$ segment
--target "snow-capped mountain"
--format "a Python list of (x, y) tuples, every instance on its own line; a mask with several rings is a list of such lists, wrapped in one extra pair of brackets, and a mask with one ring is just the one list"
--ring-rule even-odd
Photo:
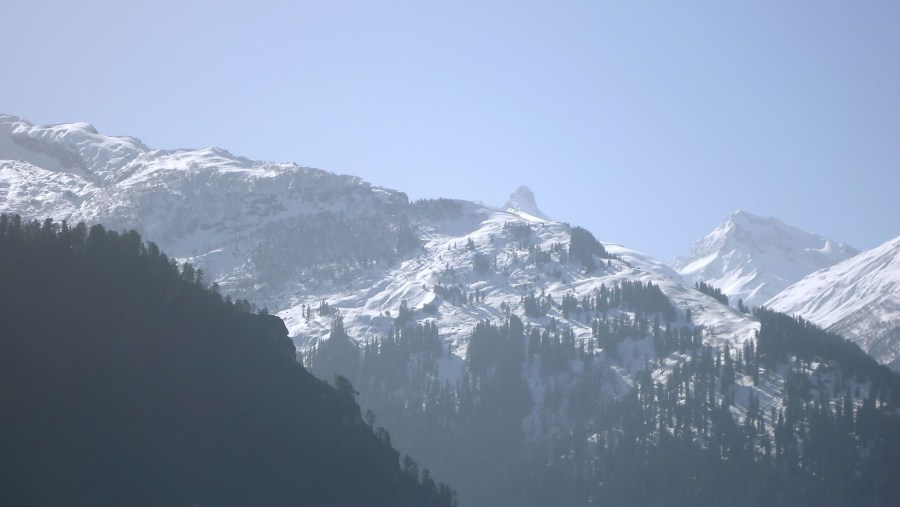
[(533, 217), (544, 220), (552, 220), (538, 208), (534, 194), (528, 186), (520, 186), (510, 197), (503, 208), (511, 212), (528, 215), (529, 217)]
[[(541, 211), (531, 190), (520, 186), (502, 207), (442, 198), (410, 202), (402, 192), (376, 186), (357, 178), (289, 164), (251, 161), (218, 148), (154, 150), (134, 138), (104, 136), (85, 123), (39, 126), (17, 117), (0, 115), (0, 212), (21, 214), (23, 218), (97, 222), (113, 230), (134, 228), (173, 257), (203, 270), (202, 283), (216, 282), (223, 293), (264, 305), (283, 319), (304, 363), (321, 378), (352, 377), (362, 406), (374, 408), (402, 451), (431, 460), (435, 472), (475, 484), (491, 479), (490, 445), (501, 445), (492, 457), (523, 451), (517, 438), (540, 446), (572, 441), (572, 448), (547, 454), (569, 460), (616, 448), (615, 441), (639, 426), (646, 444), (680, 434), (705, 446), (724, 418), (754, 431), (732, 433), (740, 449), (764, 449), (788, 406), (787, 384), (814, 399), (837, 400), (856, 387), (862, 395), (839, 402), (860, 405), (879, 376), (868, 371), (846, 379), (833, 372), (840, 358), (778, 342), (785, 337), (772, 331), (774, 315), (743, 313), (693, 288), (695, 279), (714, 283), (735, 299), (758, 305), (773, 290), (854, 253), (851, 248), (804, 233), (778, 222), (738, 212), (695, 247), (691, 257), (679, 263), (682, 275), (661, 261), (614, 243), (598, 241), (591, 232), (553, 220)], [(470, 487), (468, 494), (491, 506), (494, 492), (492, 484)], [(639, 417), (619, 423), (612, 413)], [(445, 458), (462, 450), (460, 462)], [(593, 493), (570, 504), (585, 505)], [(587, 460), (581, 470), (595, 469)]]
[[(277, 296), (295, 277), (307, 278), (307, 271), (329, 264), (344, 264), (344, 272), (367, 263), (390, 262), (407, 246), (408, 229), (403, 212), (409, 201), (404, 193), (376, 187), (358, 178), (290, 164), (251, 161), (218, 148), (167, 150), (151, 150), (135, 138), (105, 136), (85, 122), (41, 127), (15, 116), (1, 115), (0, 124), (0, 212), (17, 213), (28, 219), (50, 217), (58, 220), (100, 222), (113, 229), (134, 228), (175, 257), (193, 262), (228, 292), (266, 304), (277, 305)], [(366, 252), (350, 249), (351, 242), (366, 241)]]
[(888, 364), (896, 370), (900, 370), (900, 236), (874, 248), (866, 251), (833, 266), (813, 273), (787, 288), (767, 302), (765, 306), (784, 313), (799, 315), (822, 327), (851, 339), (857, 343), (868, 353), (884, 364)]
[(730, 214), (720, 226), (694, 244), (689, 254), (677, 257), (671, 265), (690, 283), (705, 282), (721, 290), (728, 296), (731, 303), (735, 304), (740, 300), (749, 307), (760, 305), (788, 286), (814, 271), (825, 268), (855, 255), (858, 251), (846, 244), (823, 238), (788, 225), (778, 219), (761, 217), (740, 210)]
[[(113, 229), (133, 228), (177, 258), (203, 270), (207, 281), (215, 281), (224, 292), (265, 305), (282, 316), (301, 351), (328, 336), (331, 318), (306, 318), (303, 311), (325, 301), (341, 312), (346, 328), (360, 340), (388, 332), (402, 306), (419, 312), (416, 317), (436, 321), (459, 362), (465, 360), (467, 339), (474, 325), (483, 319), (500, 318), (506, 308), (520, 308), (523, 296), (541, 293), (559, 303), (567, 294), (580, 300), (605, 286), (626, 281), (653, 282), (670, 298), (682, 316), (690, 309), (694, 323), (706, 326), (709, 343), (739, 347), (760, 326), (753, 318), (722, 305), (688, 285), (669, 266), (649, 256), (612, 243), (602, 244), (613, 258), (600, 260), (599, 268), (589, 273), (577, 262), (569, 262), (562, 248), (570, 244), (572, 227), (552, 220), (538, 208), (532, 190), (520, 186), (502, 207), (444, 199), (410, 203), (403, 192), (381, 188), (356, 178), (290, 164), (251, 161), (218, 148), (170, 150), (152, 150), (133, 137), (109, 137), (84, 122), (42, 127), (15, 116), (0, 116), (0, 212), (18, 213), (28, 218), (99, 222)], [(555, 305), (535, 326), (553, 318), (571, 328), (580, 340), (591, 335), (590, 321), (567, 316)], [(435, 286), (447, 287), (455, 293), (483, 298), (482, 305), (458, 307), (436, 293)], [(618, 380), (623, 386), (651, 352), (635, 352), (634, 370)], [(420, 312), (435, 304), (433, 315)]]
[[(375, 331), (363, 324), (387, 312), (396, 312), (404, 299), (413, 308), (429, 302), (420, 286), (432, 287), (447, 269), (470, 271), (473, 254), (489, 255), (498, 268), (512, 272), (502, 294), (498, 293), (496, 303), (519, 301), (525, 285), (560, 298), (569, 290), (577, 294), (610, 281), (611, 274), (581, 276), (576, 264), (555, 278), (538, 269), (515, 269), (521, 243), (496, 244), (506, 222), (526, 222), (534, 235), (525, 239), (534, 247), (549, 250), (552, 244), (569, 244), (568, 226), (553, 221), (540, 210), (529, 187), (519, 187), (504, 206), (496, 208), (464, 201), (439, 200), (410, 205), (404, 193), (375, 186), (357, 178), (299, 166), (248, 160), (220, 148), (153, 150), (134, 137), (107, 137), (85, 122), (40, 127), (16, 116), (0, 116), (0, 210), (30, 218), (52, 217), (58, 220), (100, 222), (113, 229), (134, 228), (175, 257), (198, 266), (224, 290), (285, 312), (288, 322), (293, 322), (290, 309), (321, 300), (346, 301), (348, 326), (355, 327), (358, 313), (361, 333)], [(703, 319), (701, 307), (716, 308), (711, 299), (681, 285), (677, 273), (651, 257), (613, 245), (606, 245), (623, 259), (613, 261), (614, 279), (638, 278), (657, 281), (691, 296), (696, 318)], [(474, 315), (453, 324), (463, 335), (481, 316)], [(314, 330), (295, 327), (296, 332), (316, 337)], [(470, 238), (479, 246), (473, 250), (464, 248)], [(423, 249), (414, 255), (405, 254), (420, 243)], [(370, 288), (361, 296), (354, 283)], [(314, 243), (315, 252), (303, 247)], [(399, 279), (407, 289), (396, 288)]]
[[(404, 306), (437, 323), (451, 341), (455, 352), (464, 360), (469, 332), (481, 319), (501, 319), (504, 307), (519, 308), (523, 297), (532, 293), (548, 296), (559, 303), (568, 293), (580, 301), (605, 285), (609, 287), (618, 282), (633, 281), (651, 282), (662, 290), (682, 312), (691, 308), (694, 322), (708, 327), (717, 336), (735, 346), (750, 338), (759, 325), (755, 320), (687, 286), (671, 268), (647, 255), (613, 243), (603, 243), (605, 250), (615, 258), (604, 261), (598, 271), (587, 273), (577, 262), (559, 262), (560, 255), (552, 250), (552, 245), (569, 245), (572, 229), (564, 224), (536, 218), (534, 212), (515, 212), (464, 201), (453, 201), (458, 209), (452, 218), (425, 220), (415, 216), (423, 233), (423, 247), (418, 254), (387, 270), (375, 272), (348, 285), (324, 283), (317, 288), (308, 287), (294, 295), (290, 308), (280, 313), (301, 349), (305, 343), (328, 337), (330, 319), (304, 318), (301, 310), (325, 300), (341, 310), (348, 331), (358, 337), (375, 336), (387, 332), (393, 324), (393, 319)], [(575, 331), (576, 339), (588, 339), (592, 333), (589, 320), (566, 316), (561, 308), (552, 308), (549, 315)], [(463, 296), (478, 293), (484, 299), (482, 304), (466, 306), (450, 305), (435, 286), (457, 288)], [(477, 259), (485, 259), (488, 269), (476, 270)], [(431, 315), (420, 310), (436, 304), (436, 311)], [(534, 325), (546, 323), (544, 319), (534, 319)], [(537, 261), (543, 254), (547, 262)]]

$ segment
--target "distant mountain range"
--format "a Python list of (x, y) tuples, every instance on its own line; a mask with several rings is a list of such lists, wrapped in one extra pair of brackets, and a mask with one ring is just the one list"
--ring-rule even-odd
[[(156, 242), (199, 280), (231, 298), (245, 298), (283, 319), (301, 362), (326, 381), (336, 373), (349, 377), (359, 392), (359, 403), (392, 432), (395, 447), (415, 457), (459, 491), (461, 503), (474, 505), (582, 505), (613, 497), (620, 504), (654, 504), (671, 498), (670, 492), (634, 488), (634, 478), (652, 473), (637, 465), (616, 475), (620, 461), (604, 462), (621, 452), (628, 463), (656, 463), (663, 455), (672, 460), (667, 484), (685, 484), (681, 497), (685, 505), (730, 503), (732, 489), (717, 491), (721, 471), (740, 462), (741, 491), (763, 493), (749, 478), (769, 475), (770, 463), (756, 455), (777, 440), (775, 455), (782, 456), (817, 400), (860, 409), (876, 384), (887, 392), (894, 378), (852, 344), (769, 311), (743, 312), (736, 305), (759, 306), (808, 274), (855, 256), (857, 250), (772, 220), (737, 211), (672, 266), (622, 245), (599, 242), (591, 231), (553, 220), (540, 210), (531, 188), (519, 187), (502, 207), (448, 198), (410, 201), (403, 192), (377, 186), (357, 178), (291, 164), (251, 161), (221, 149), (153, 150), (134, 138), (104, 136), (85, 123), (39, 126), (17, 117), (0, 115), (0, 212), (102, 224), (112, 230), (137, 229), (147, 240)], [(817, 496), (803, 496), (786, 483), (770, 497), (747, 498), (747, 506), (781, 499), (782, 505), (815, 504)], [(694, 287), (700, 280), (722, 290), (732, 301), (728, 306)], [(677, 465), (686, 451), (713, 469), (694, 469)], [(790, 478), (798, 484), (819, 476), (801, 467)], [(893, 286), (871, 282), (887, 298)]]
[[(720, 308), (712, 299), (682, 284), (679, 275), (662, 261), (618, 245), (606, 245), (618, 258), (600, 272), (584, 273), (579, 265), (563, 265), (556, 276), (545, 262), (533, 262), (534, 257), (559, 255), (548, 251), (552, 244), (568, 245), (570, 227), (550, 219), (539, 208), (532, 190), (520, 186), (502, 208), (466, 201), (441, 199), (410, 204), (405, 193), (372, 185), (360, 179), (290, 164), (250, 161), (220, 148), (152, 150), (133, 137), (107, 137), (85, 122), (42, 127), (15, 116), (0, 116), (0, 196), (0, 212), (15, 212), (29, 218), (53, 217), (59, 220), (100, 222), (114, 230), (133, 228), (181, 260), (191, 262), (224, 291), (281, 312), (300, 348), (328, 335), (327, 319), (300, 323), (296, 317), (303, 307), (327, 300), (343, 308), (347, 328), (362, 335), (388, 332), (391, 320), (382, 318), (386, 311), (395, 315), (404, 300), (413, 309), (434, 299), (433, 285), (464, 283), (473, 291), (480, 285), (494, 312), (438, 314), (442, 328), (458, 330), (448, 339), (465, 341), (467, 332), (480, 318), (499, 315), (499, 304), (517, 305), (527, 291), (544, 292), (559, 300), (569, 292), (582, 293), (619, 280), (653, 281), (692, 308), (694, 321), (726, 332), (739, 342), (751, 336), (757, 324), (737, 312)], [(475, 253), (488, 256), (498, 275), (480, 282), (468, 275)], [(501, 240), (507, 223), (522, 223), (529, 232), (518, 241)], [(578, 336), (590, 334), (590, 325), (572, 322)], [(471, 239), (477, 248), (464, 248)], [(457, 349), (464, 359), (465, 345)]]
[[(0, 196), (0, 211), (20, 213), (27, 217), (52, 217), (74, 221), (101, 222), (115, 229), (135, 228), (180, 258), (201, 266), (223, 289), (279, 309), (287, 309), (294, 293), (319, 279), (308, 272), (330, 262), (355, 272), (365, 264), (386, 266), (401, 259), (398, 242), (412, 237), (410, 225), (419, 220), (404, 193), (371, 185), (357, 178), (289, 164), (250, 161), (219, 148), (180, 150), (153, 150), (134, 137), (107, 137), (85, 122), (41, 127), (16, 116), (0, 115)], [(689, 254), (676, 258), (671, 266), (691, 285), (701, 280), (722, 290), (735, 305), (740, 298), (747, 307), (761, 305), (808, 274), (858, 254), (854, 247), (791, 227), (778, 220), (737, 211), (694, 246)], [(521, 186), (497, 212), (513, 213), (514, 218), (551, 221), (538, 207), (532, 190)], [(327, 227), (333, 232), (327, 237), (317, 234), (317, 251), (307, 251), (298, 239)], [(367, 239), (365, 249), (347, 248), (345, 234)], [(282, 230), (296, 230), (297, 235), (281, 235)], [(667, 277), (678, 278), (666, 267)]]
[[(100, 222), (115, 230), (133, 227), (177, 257), (202, 269), (223, 290), (283, 313), (299, 346), (327, 335), (327, 326), (298, 325), (293, 313), (319, 300), (346, 301), (347, 326), (364, 334), (387, 331), (377, 316), (397, 311), (403, 300), (414, 308), (435, 298), (428, 290), (449, 269), (462, 270), (470, 257), (453, 252), (470, 239), (499, 266), (513, 258), (518, 245), (496, 243), (505, 223), (519, 221), (528, 224), (537, 244), (567, 243), (568, 229), (542, 213), (530, 188), (520, 186), (500, 208), (463, 201), (410, 203), (404, 193), (370, 184), (358, 178), (290, 164), (253, 161), (217, 148), (166, 150), (150, 149), (137, 138), (105, 136), (85, 122), (41, 127), (16, 116), (0, 115), (0, 209), (30, 217), (53, 217), (60, 220)], [(629, 277), (655, 280), (673, 294), (692, 294), (693, 283), (703, 281), (723, 291), (735, 306), (740, 299), (749, 308), (771, 301), (786, 310), (800, 309), (822, 298), (815, 290), (805, 298), (802, 283), (783, 297), (774, 296), (807, 275), (854, 256), (858, 251), (848, 245), (797, 229), (780, 221), (738, 210), (669, 266), (646, 255), (611, 244), (608, 250), (618, 252)], [(566, 292), (609, 282), (609, 274), (585, 276), (565, 269), (557, 280), (546, 280), (540, 270), (518, 276), (510, 263), (503, 283), (481, 282), (496, 287), (489, 293), (495, 304), (515, 304), (525, 286), (561, 298)], [(869, 317), (855, 319), (868, 324), (851, 326), (852, 316), (844, 312), (835, 322), (821, 318), (822, 310), (809, 317), (812, 321), (848, 334), (870, 349), (860, 330), (885, 327), (876, 341), (891, 341), (891, 318), (867, 305), (855, 305), (855, 313), (869, 307)], [(706, 317), (713, 305), (692, 302), (693, 316), (712, 328), (732, 329), (733, 317)], [(441, 323), (463, 332), (481, 317), (458, 315)], [(750, 319), (737, 327), (748, 337), (755, 325)], [(362, 297), (354, 288), (359, 282), (371, 288)], [(405, 288), (398, 288), (392, 279), (403, 280)], [(408, 281), (422, 281), (415, 291)]]

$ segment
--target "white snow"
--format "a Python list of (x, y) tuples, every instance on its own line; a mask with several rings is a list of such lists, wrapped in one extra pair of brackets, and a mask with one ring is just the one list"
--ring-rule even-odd
[(900, 368), (900, 236), (872, 249), (864, 252), (831, 267), (812, 273), (784, 290), (766, 303), (769, 308), (789, 314), (799, 315), (824, 328), (834, 331), (854, 340), (865, 350), (881, 362)]
[[(527, 262), (528, 252), (507, 237), (503, 230), (504, 223), (522, 221), (519, 213), (468, 203), (463, 218), (426, 225), (426, 242), (423, 253), (375, 276), (376, 284), (362, 282), (351, 287), (322, 286), (318, 289), (296, 294), (290, 307), (279, 312), (300, 350), (328, 336), (330, 317), (314, 316), (308, 321), (301, 317), (304, 306), (317, 307), (322, 300), (339, 309), (349, 334), (360, 339), (385, 335), (393, 322), (385, 313), (395, 317), (404, 300), (419, 321), (435, 320), (445, 341), (460, 358), (466, 358), (468, 337), (477, 322), (487, 319), (499, 324), (505, 316), (500, 306), (507, 306), (529, 326), (545, 326), (553, 316), (561, 326), (571, 328), (577, 341), (591, 337), (590, 316), (564, 316), (560, 308), (553, 308), (547, 317), (536, 318), (524, 317), (521, 298), (531, 292), (549, 294), (557, 304), (570, 292), (580, 301), (604, 284), (636, 280), (657, 284), (682, 313), (691, 308), (693, 321), (709, 329), (706, 341), (714, 346), (739, 346), (752, 337), (760, 325), (755, 319), (726, 306), (686, 285), (672, 268), (645, 254), (614, 244), (604, 244), (607, 251), (623, 260), (599, 260), (597, 272), (586, 275), (578, 262), (563, 263), (551, 262), (541, 267)], [(553, 243), (569, 245), (569, 227), (561, 223), (541, 220), (533, 223), (531, 243), (547, 251)], [(627, 389), (633, 375), (646, 367), (646, 361), (654, 355), (645, 342), (641, 351), (627, 354), (631, 368), (623, 369), (611, 383)], [(459, 287), (469, 294), (478, 291), (484, 295), (484, 303), (457, 305), (435, 295), (435, 284)], [(476, 252), (496, 260), (496, 268), (483, 275), (474, 272), (471, 261)], [(432, 316), (420, 310), (425, 303), (437, 303), (437, 312)], [(475, 243), (475, 251), (466, 250), (465, 245), (470, 238)], [(539, 383), (539, 378), (531, 378), (530, 383)], [(558, 262), (559, 256), (554, 253), (551, 257)]]
[(690, 283), (704, 281), (720, 289), (728, 296), (731, 303), (736, 305), (740, 298), (749, 307), (760, 305), (786, 287), (812, 272), (832, 265), (858, 253), (855, 249), (842, 243), (835, 242), (790, 226), (775, 218), (764, 218), (740, 210), (731, 214), (720, 226), (694, 244), (689, 254), (675, 259), (671, 265)]

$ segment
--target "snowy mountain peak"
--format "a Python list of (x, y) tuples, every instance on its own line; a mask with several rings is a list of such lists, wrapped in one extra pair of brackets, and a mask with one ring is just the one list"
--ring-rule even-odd
[(766, 303), (769, 308), (789, 314), (799, 315), (818, 325), (845, 336), (855, 341), (868, 353), (880, 361), (900, 371), (900, 235), (875, 248), (861, 253), (842, 262), (810, 274), (781, 292)]
[(730, 214), (722, 225), (731, 225), (737, 227), (757, 227), (762, 226), (785, 227), (790, 227), (780, 220), (773, 217), (763, 217), (744, 210), (738, 209)]
[(780, 291), (809, 273), (832, 265), (856, 254), (857, 250), (845, 244), (823, 238), (789, 225), (776, 218), (758, 216), (740, 209), (730, 214), (717, 228), (694, 244), (689, 254), (676, 258), (672, 266), (687, 280), (692, 282), (705, 281), (722, 290), (735, 302), (740, 299), (749, 306), (760, 305)]
[[(427, 315), (464, 347), (456, 353), (464, 358), (467, 338), (477, 321), (502, 315), (500, 304), (513, 308), (531, 291), (561, 300), (568, 295), (583, 300), (605, 285), (639, 281), (658, 285), (680, 311), (692, 310), (694, 322), (718, 330), (723, 338), (739, 343), (752, 336), (759, 323), (688, 287), (670, 267), (648, 256), (616, 245), (607, 245), (610, 257), (599, 258), (592, 270), (568, 255), (572, 226), (554, 221), (539, 209), (533, 192), (526, 186), (518, 187), (503, 209), (447, 199), (426, 200), (411, 205), (405, 193), (372, 185), (359, 178), (288, 164), (251, 161), (219, 148), (152, 150), (127, 138), (94, 133), (87, 123), (38, 126), (18, 117), (0, 115), (0, 212), (21, 213), (26, 219), (52, 217), (58, 220), (100, 222), (113, 230), (136, 229), (181, 262), (189, 261), (231, 296), (248, 298), (282, 313), (299, 344), (328, 336), (330, 314), (311, 320), (308, 308), (326, 301), (341, 309), (347, 327), (361, 337), (390, 331), (392, 321), (384, 312), (398, 313), (404, 302), (418, 310), (444, 298), (433, 287), (485, 296), (487, 307), (447, 305)], [(550, 312), (586, 340), (592, 332), (587, 320), (569, 319), (555, 306)]]
[(58, 127), (64, 130), (71, 130), (83, 132), (94, 135), (98, 135), (99, 133), (95, 127), (91, 124), (86, 122), (76, 122), (74, 123), (58, 125)]
[(549, 220), (551, 219), (538, 208), (534, 194), (529, 187), (523, 185), (510, 195), (510, 197), (503, 207), (508, 211), (522, 215), (528, 215), (524, 218), (534, 218), (542, 220)]
[(94, 183), (104, 185), (118, 179), (122, 168), (149, 149), (135, 137), (118, 137), (99, 134), (93, 125), (82, 122), (51, 125), (36, 125), (20, 117), (0, 114), (0, 159), (15, 160), (28, 163), (52, 172), (77, 174)]
[(808, 233), (800, 229), (793, 227), (774, 217), (764, 217), (742, 210), (737, 210), (728, 216), (722, 224), (707, 237), (715, 235), (733, 243), (753, 244), (757, 245), (769, 241), (776, 241), (781, 238), (786, 239), (791, 238), (812, 237), (816, 239), (822, 239), (818, 236)]

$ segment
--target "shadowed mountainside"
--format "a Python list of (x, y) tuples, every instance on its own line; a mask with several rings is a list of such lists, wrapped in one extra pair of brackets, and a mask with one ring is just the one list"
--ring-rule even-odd
[(11, 505), (452, 505), (452, 492), (423, 474), (423, 480), (402, 472), (386, 431), (375, 431), (362, 420), (351, 384), (339, 381), (337, 390), (318, 380), (294, 360), (294, 348), (280, 319), (254, 311), (246, 301), (231, 302), (203, 286), (203, 274), (186, 265), (180, 269), (151, 243), (145, 245), (135, 231), (119, 234), (97, 227), (59, 225), (49, 221), (24, 223), (16, 216), (1, 215), (0, 220), (0, 399), (4, 414), (0, 444), (5, 479), (0, 486), (0, 503)]

